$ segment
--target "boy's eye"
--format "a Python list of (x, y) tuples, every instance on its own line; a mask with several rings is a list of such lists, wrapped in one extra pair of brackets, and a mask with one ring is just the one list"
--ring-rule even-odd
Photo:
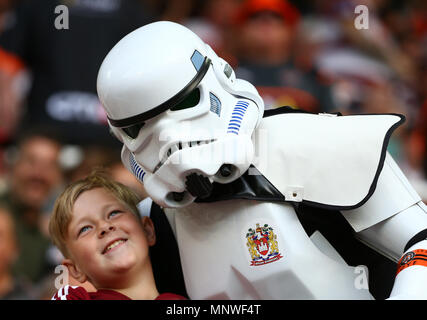
[(78, 235), (79, 235), (85, 232), (91, 228), (90, 226), (85, 226), (83, 227), (79, 230)]
[(117, 210), (115, 210), (111, 212), (110, 213), (108, 217), (110, 218), (115, 216), (121, 213), (121, 211)]

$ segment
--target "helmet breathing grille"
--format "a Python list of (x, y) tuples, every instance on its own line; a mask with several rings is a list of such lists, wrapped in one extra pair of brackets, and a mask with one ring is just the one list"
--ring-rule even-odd
[(220, 116), (221, 110), (221, 103), (219, 99), (211, 92), (209, 93), (210, 97), (210, 102), (211, 108), (210, 106), (210, 111)]

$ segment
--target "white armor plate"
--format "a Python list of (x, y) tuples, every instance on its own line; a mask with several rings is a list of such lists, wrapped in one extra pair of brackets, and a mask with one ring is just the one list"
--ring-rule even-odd
[(358, 274), (353, 267), (347, 266), (326, 240), (317, 233), (313, 235), (315, 239), (310, 239), (302, 227), (291, 205), (286, 203), (273, 203), (248, 200), (234, 200), (211, 203), (194, 203), (184, 208), (176, 209), (165, 209), (177, 239), (188, 294), (193, 299), (373, 299), (367, 288), (361, 288), (357, 283)]
[(403, 116), (395, 115), (364, 115), (338, 116), (327, 114), (320, 114), (288, 113), (264, 118), (256, 132), (255, 139), (259, 139), (256, 161), (254, 165), (285, 197), (287, 201), (304, 202), (339, 210), (356, 208), (368, 200), (373, 192), (386, 155), (386, 148), (389, 137), (394, 129), (403, 122)]

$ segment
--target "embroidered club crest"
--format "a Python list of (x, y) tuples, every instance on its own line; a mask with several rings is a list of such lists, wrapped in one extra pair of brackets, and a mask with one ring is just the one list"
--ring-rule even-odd
[(277, 237), (273, 232), (273, 228), (266, 224), (262, 227), (257, 223), (255, 229), (249, 228), (246, 236), (247, 242), (246, 244), (252, 259), (251, 266), (258, 266), (266, 264), (277, 261), (283, 257), (279, 252)]

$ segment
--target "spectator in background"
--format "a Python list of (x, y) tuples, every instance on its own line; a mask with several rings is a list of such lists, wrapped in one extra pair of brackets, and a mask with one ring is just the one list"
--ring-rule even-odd
[(12, 216), (5, 207), (0, 207), (0, 300), (24, 299), (28, 299), (32, 298), (31, 291), (31, 287), (29, 283), (25, 283), (20, 279), (16, 277), (12, 274), (12, 267), (18, 255), (18, 251), (19, 251), (16, 239), (15, 226)]
[(266, 103), (266, 108), (288, 105), (310, 111), (318, 111), (327, 112), (334, 111), (335, 107), (331, 95), (329, 85), (318, 73), (313, 65), (297, 66), (293, 57), (293, 48), (300, 15), (297, 9), (285, 0), (247, 0), (242, 2), (241, 7), (236, 11), (234, 39), (236, 40), (236, 52), (238, 63), (236, 71), (237, 77), (248, 80), (256, 86)]
[[(0, 179), (5, 171), (3, 160), (4, 158), (4, 144), (9, 141), (11, 137), (15, 134), (16, 127), (20, 118), (20, 106), (22, 102), (22, 91), (25, 86), (22, 82), (25, 78), (25, 72), (23, 72), (23, 64), (19, 59), (11, 55), (0, 49)], [(13, 19), (10, 13), (17, 2), (14, 0), (0, 0), (0, 36), (2, 31), (8, 28)]]
[[(406, 59), (404, 61), (410, 61), (412, 64), (412, 68), (403, 69), (408, 76), (410, 84), (415, 94), (411, 97), (413, 126), (408, 134), (405, 142), (406, 170), (411, 182), (422, 195), (424, 201), (427, 201), (427, 88), (427, 5), (426, 1), (418, 0), (407, 2), (402, 2), (396, 1), (388, 6), (384, 6), (380, 13), (384, 25), (393, 36), (400, 49), (401, 55), (396, 57), (395, 64), (400, 66), (399, 70), (408, 64), (401, 64), (400, 56), (404, 54)], [(398, 94), (401, 95), (400, 89)]]
[(113, 148), (106, 146), (84, 146), (79, 149), (79, 159), (72, 169), (67, 170), (67, 183), (71, 183), (77, 180), (83, 179), (92, 172), (95, 167), (108, 167), (115, 163), (118, 157), (120, 157), (120, 152), (118, 152)]
[(193, 11), (193, 15), (184, 20), (184, 25), (195, 33), (206, 43), (211, 46), (214, 51), (222, 58), (228, 62), (233, 67), (235, 67), (237, 63), (236, 57), (234, 55), (234, 46), (235, 40), (232, 33), (230, 30), (233, 26), (233, 18), (241, 4), (241, 0), (199, 0), (196, 7)]
[[(154, 17), (143, 0), (115, 0), (95, 1), (81, 0), (75, 1), (47, 0), (41, 1), (21, 0), (10, 14), (13, 18), (0, 34), (0, 50), (4, 56), (19, 62), (31, 72), (31, 85), (18, 129), (40, 124), (53, 126), (62, 132), (64, 143), (87, 145), (120, 145), (109, 135), (106, 123), (106, 118), (96, 94), (96, 78), (99, 67), (105, 55), (124, 35), (149, 22), (153, 21)], [(0, 114), (7, 114), (11, 117), (16, 117), (13, 93), (8, 87), (0, 86), (0, 97), (9, 95), (8, 103), (0, 105)], [(61, 22), (60, 13), (67, 16), (68, 25), (61, 25), (55, 22)], [(54, 11), (60, 5), (65, 5), (67, 11)], [(0, 63), (0, 73), (4, 73)]]
[(142, 0), (155, 14), (158, 18), (158, 20), (162, 20), (173, 21), (179, 23), (181, 23), (188, 18), (191, 14), (195, 6), (199, 4), (197, 0)]
[[(400, 113), (405, 115), (406, 119), (404, 126), (398, 129), (391, 139), (388, 150), (399, 164), (412, 184), (423, 199), (427, 199), (427, 182), (423, 164), (425, 157), (425, 132), (422, 128), (426, 118), (424, 112), (420, 112), (425, 98), (425, 82), (422, 75), (426, 59), (425, 50), (427, 42), (427, 6), (425, 1), (400, 1), (316, 0), (310, 2), (311, 8), (304, 18), (301, 34), (316, 49), (310, 50), (310, 54), (315, 53), (314, 62), (321, 73), (326, 73), (333, 82), (333, 97), (340, 112), (344, 114), (365, 113)], [(365, 5), (369, 12), (368, 29), (355, 28), (355, 20), (358, 15), (355, 11), (356, 5)]]
[(41, 231), (40, 224), (43, 207), (51, 194), (58, 188), (62, 186), (62, 172), (59, 161), (61, 144), (50, 131), (39, 129), (23, 134), (18, 143), (16, 152), (12, 157), (7, 177), (7, 189), (0, 197), (0, 203), (8, 208), (12, 214), (15, 222), (19, 249), (19, 254), (13, 269), (15, 275), (23, 277), (32, 282), (38, 282), (47, 272), (46, 251), (49, 245), (49, 240)]

